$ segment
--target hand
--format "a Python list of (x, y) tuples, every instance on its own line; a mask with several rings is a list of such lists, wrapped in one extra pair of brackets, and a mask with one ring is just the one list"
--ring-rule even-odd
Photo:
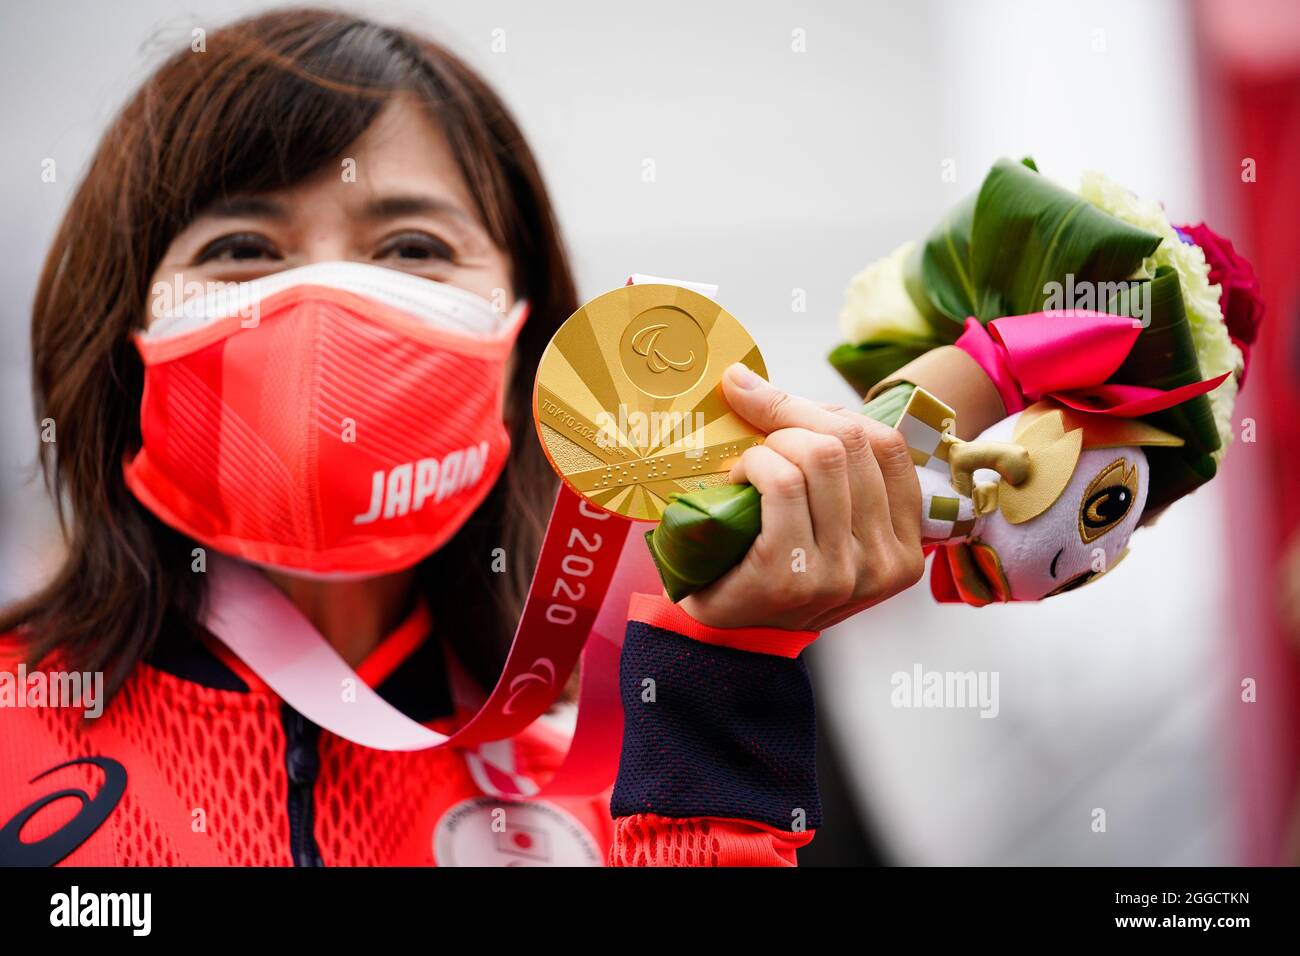
[(732, 469), (730, 481), (751, 483), (761, 494), (761, 533), (742, 562), (713, 584), (683, 600), (680, 607), (701, 623), (720, 627), (767, 626), (799, 630), (822, 630), (913, 585), (923, 574), (924, 560), (920, 544), (921, 492), (909, 451), (898, 431), (843, 407), (819, 403), (784, 393), (738, 363), (723, 375), (724, 394), (732, 410), (769, 435), (762, 444), (748, 449)]

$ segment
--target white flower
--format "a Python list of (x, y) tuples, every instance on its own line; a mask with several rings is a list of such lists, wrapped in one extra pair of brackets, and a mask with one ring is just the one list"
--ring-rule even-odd
[(914, 304), (904, 285), (904, 264), (916, 245), (915, 241), (908, 241), (897, 248), (890, 255), (867, 266), (850, 281), (840, 316), (841, 329), (849, 342), (856, 345), (872, 339), (902, 336), (927, 338), (932, 335), (929, 325)]
[[(1144, 265), (1146, 276), (1153, 275), (1156, 267), (1169, 266), (1176, 269), (1202, 376), (1208, 379), (1229, 371), (1240, 373), (1243, 361), (1240, 351), (1230, 339), (1220, 305), (1221, 287), (1208, 283), (1209, 267), (1200, 246), (1181, 242), (1159, 203), (1139, 198), (1098, 172), (1088, 172), (1082, 177), (1080, 195), (1099, 208), (1130, 224), (1159, 236), (1162, 242)], [(1238, 387), (1235, 373), (1208, 395), (1222, 446), (1212, 456), (1220, 461), (1232, 437), (1231, 418)]]

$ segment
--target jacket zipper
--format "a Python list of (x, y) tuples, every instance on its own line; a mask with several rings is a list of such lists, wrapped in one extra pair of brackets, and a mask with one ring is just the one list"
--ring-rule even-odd
[(282, 707), (282, 719), (285, 735), (285, 759), (289, 782), (287, 796), (291, 854), (295, 867), (317, 867), (324, 866), (314, 834), (314, 786), (320, 770), (320, 760), (318, 748), (320, 728), (285, 703)]

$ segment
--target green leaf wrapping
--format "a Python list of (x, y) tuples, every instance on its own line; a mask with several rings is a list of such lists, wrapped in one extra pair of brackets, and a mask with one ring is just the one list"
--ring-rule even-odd
[(710, 584), (742, 559), (758, 535), (761, 525), (760, 493), (750, 484), (735, 484), (710, 487), (679, 496), (665, 509), (660, 521), (652, 531), (646, 533), (646, 539), (667, 592), (674, 602)]
[[(966, 317), (977, 314), (978, 293), (971, 273), (970, 256), (973, 223), (978, 194), (972, 194), (964, 199), (947, 214), (926, 240), (920, 258), (921, 285), (933, 308), (945, 319), (955, 324), (958, 334)], [(936, 327), (943, 324), (939, 321), (934, 321)]]
[[(1148, 322), (1122, 365), (1110, 379), (1115, 382), (1171, 390), (1201, 381), (1203, 377), (1176, 270), (1162, 266), (1148, 285)], [(1221, 446), (1208, 396), (1202, 395), (1166, 410), (1143, 416), (1143, 420), (1184, 439), (1186, 444), (1180, 448), (1147, 448), (1146, 452), (1150, 468), (1150, 485), (1143, 521), (1147, 521), (1167, 505), (1213, 478), (1218, 468), (1211, 454)], [(1137, 314), (1131, 309), (1111, 309), (1126, 314)]]
[(900, 336), (890, 341), (877, 341), (862, 345), (840, 344), (828, 356), (829, 363), (855, 391), (859, 396), (863, 395), (878, 383), (921, 355), (943, 343), (930, 339), (905, 338)]
[(906, 257), (903, 266), (903, 282), (905, 291), (915, 307), (934, 332), (934, 336), (944, 342), (951, 342), (960, 334), (961, 326), (953, 322), (935, 306), (927, 292), (923, 270), (926, 247), (924, 243), (916, 242)]
[(923, 246), (917, 242), (904, 262), (903, 283), (908, 297), (931, 330), (929, 334), (919, 336), (890, 331), (880, 334), (860, 344), (843, 343), (834, 348), (828, 356), (829, 363), (859, 395), (863, 395), (878, 383), (924, 353), (945, 344), (952, 344), (963, 328), (937, 309), (926, 293), (923, 271)]
[[(675, 602), (712, 583), (741, 561), (759, 534), (761, 527), (761, 497), (753, 485), (740, 484), (710, 487), (678, 496), (669, 504), (655, 528), (646, 534), (646, 540), (668, 595)], [(864, 406), (862, 413), (891, 426), (896, 425), (914, 386), (901, 384), (886, 391)]]
[(1045, 178), (1026, 164), (1000, 159), (988, 173), (978, 193), (957, 205), (925, 242), (920, 275), (933, 305), (959, 325), (970, 315), (984, 322), (1000, 317), (1040, 311), (1049, 297), (1047, 283), (1064, 283), (1071, 274), (1076, 285), (1086, 282), (1117, 282), (1133, 276), (1159, 245), (1160, 238), (1128, 224)]
[[(905, 262), (904, 283), (910, 298), (935, 331), (929, 348), (954, 341), (969, 315), (985, 322), (1004, 316), (1040, 311), (1050, 298), (1049, 283), (1065, 284), (1071, 275), (1075, 283), (1120, 282), (1136, 274), (1158, 245), (1160, 238), (1130, 225), (1040, 175), (1030, 159), (1018, 163), (1002, 159), (991, 168), (979, 191), (960, 201)], [(829, 356), (832, 365), (860, 395), (924, 351), (925, 340), (888, 335), (855, 345), (842, 343)]]

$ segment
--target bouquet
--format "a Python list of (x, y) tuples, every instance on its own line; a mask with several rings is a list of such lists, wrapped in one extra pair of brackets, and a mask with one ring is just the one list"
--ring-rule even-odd
[[(1085, 176), (1077, 194), (1047, 180), (1029, 159), (995, 163), (977, 192), (957, 205), (923, 241), (906, 243), (853, 278), (840, 319), (847, 341), (830, 352), (830, 363), (865, 399), (863, 413), (901, 430), (911, 450), (922, 491), (922, 530), (927, 550), (934, 553), (930, 584), (936, 599), (973, 604), (1039, 599), (1084, 585), (1112, 569), (1126, 553), (1131, 535), (1174, 502), (1212, 479), (1232, 438), (1231, 415), (1263, 309), (1253, 270), (1228, 242), (1204, 225), (1173, 227), (1158, 204), (1137, 198), (1097, 173)], [(676, 601), (709, 584), (741, 559), (759, 533), (759, 494), (748, 485), (723, 485), (678, 496), (647, 539), (669, 596)]]

